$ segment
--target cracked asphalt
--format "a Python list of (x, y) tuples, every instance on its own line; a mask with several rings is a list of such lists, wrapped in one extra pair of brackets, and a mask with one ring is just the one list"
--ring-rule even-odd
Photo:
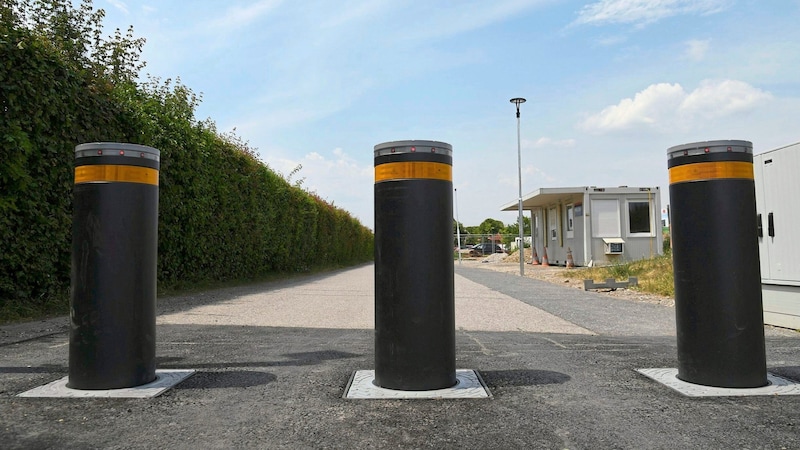
[[(674, 310), (670, 307), (630, 301), (499, 272), (456, 265), (456, 347), (457, 367), (478, 370), (494, 397), (487, 399), (429, 400), (348, 400), (341, 397), (353, 371), (373, 368), (374, 289), (372, 264), (338, 271), (259, 284), (158, 299), (157, 358), (159, 369), (196, 369), (196, 374), (156, 399), (76, 399), (20, 398), (15, 395), (67, 375), (69, 319), (63, 318), (0, 327), (0, 447), (6, 449), (89, 448), (500, 448), (591, 449), (602, 448), (769, 448), (800, 448), (800, 396), (687, 398), (635, 372), (637, 368), (677, 367)], [(800, 382), (800, 333), (769, 327), (766, 332), (768, 371)]]

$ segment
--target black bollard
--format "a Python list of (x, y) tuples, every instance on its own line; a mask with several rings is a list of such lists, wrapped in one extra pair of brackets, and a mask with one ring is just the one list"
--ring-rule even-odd
[(153, 148), (132, 144), (106, 143), (79, 144), (75, 149), (76, 157), (72, 238), (71, 299), (68, 388), (93, 390), (125, 388), (142, 385), (155, 381), (155, 318), (159, 164), (160, 152)]
[(442, 389), (456, 385), (455, 353), (454, 277), (452, 235), (453, 218), (452, 147), (447, 143), (431, 141), (398, 141), (375, 145), (375, 185), (374, 190), (375, 212), (375, 383), (382, 388), (415, 391)]
[(737, 388), (761, 387), (767, 384), (766, 362), (753, 169), (752, 143), (747, 141), (722, 140), (687, 144), (668, 148), (668, 155), (675, 296), (678, 362), (678, 378), (691, 383), (716, 387)]

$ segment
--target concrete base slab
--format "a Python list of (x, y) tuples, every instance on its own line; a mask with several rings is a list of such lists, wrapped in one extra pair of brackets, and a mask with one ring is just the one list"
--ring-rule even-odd
[(434, 399), (477, 398), (491, 398), (490, 392), (476, 371), (467, 369), (457, 369), (456, 374), (457, 382), (455, 386), (443, 389), (424, 391), (407, 391), (388, 389), (380, 387), (375, 384), (375, 370), (359, 370), (354, 373), (346, 389), (343, 398), (352, 399)]
[(195, 370), (156, 370), (156, 380), (144, 385), (127, 388), (100, 390), (84, 390), (67, 388), (68, 376), (47, 384), (16, 395), (20, 397), (78, 398), (149, 398), (156, 397), (184, 380), (195, 373)]
[(705, 386), (687, 382), (677, 378), (678, 368), (652, 368), (650, 369), (636, 369), (636, 371), (686, 396), (693, 397), (743, 396), (765, 396), (788, 395), (800, 395), (800, 383), (768, 373), (767, 376), (769, 385), (756, 388), (729, 388)]

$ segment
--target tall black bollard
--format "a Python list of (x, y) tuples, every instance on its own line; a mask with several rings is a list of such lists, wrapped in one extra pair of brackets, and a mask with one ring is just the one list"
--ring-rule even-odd
[(131, 144), (107, 143), (90, 143), (76, 146), (76, 156), (72, 242), (71, 297), (71, 329), (69, 347), (69, 387), (75, 389), (116, 389), (146, 384), (155, 380), (155, 317), (159, 166), (160, 152), (153, 148)]
[(455, 355), (454, 278), (452, 235), (453, 216), (452, 147), (447, 143), (431, 141), (398, 141), (375, 145), (375, 341), (375, 383), (380, 387), (399, 390), (431, 390), (447, 388), (456, 384)]
[(753, 170), (752, 143), (747, 141), (724, 140), (693, 143), (668, 148), (668, 157), (677, 334), (678, 378), (691, 383), (718, 387), (737, 388), (761, 387), (767, 384), (766, 362)]

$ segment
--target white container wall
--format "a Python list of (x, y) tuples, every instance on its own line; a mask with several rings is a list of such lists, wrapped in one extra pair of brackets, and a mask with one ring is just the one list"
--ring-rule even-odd
[(778, 326), (800, 329), (800, 232), (800, 208), (797, 200), (800, 196), (800, 142), (753, 156), (758, 221), (760, 219), (759, 252), (765, 323)]

